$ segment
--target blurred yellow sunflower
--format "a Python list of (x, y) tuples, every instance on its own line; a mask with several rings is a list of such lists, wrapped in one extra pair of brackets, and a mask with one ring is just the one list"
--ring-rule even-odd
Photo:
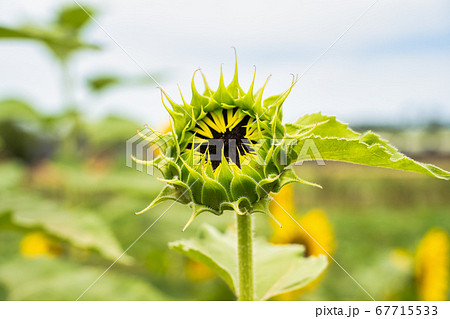
[(415, 275), (418, 298), (425, 301), (437, 301), (446, 300), (449, 287), (449, 268), (450, 264), (449, 257), (450, 246), (448, 234), (444, 231), (437, 228), (431, 228), (425, 235), (419, 244), (415, 256)]
[[(273, 199), (270, 204), (270, 211), (283, 227), (281, 228), (274, 222), (272, 223), (273, 231), (272, 243), (281, 244), (297, 243), (305, 246), (307, 256), (316, 256), (327, 253), (332, 254), (335, 248), (335, 236), (331, 225), (324, 211), (317, 209), (312, 210), (299, 218), (295, 211), (293, 184), (289, 184), (282, 189), (279, 193), (272, 195)], [(293, 222), (286, 212), (287, 212), (308, 232), (310, 236), (303, 231), (300, 227)], [(324, 249), (320, 248), (313, 239), (315, 239)], [(280, 208), (280, 204), (284, 209)]]
[(47, 257), (51, 258), (60, 254), (61, 252), (61, 246), (56, 242), (48, 237), (44, 234), (40, 232), (33, 232), (24, 236), (21, 242), (20, 247), (20, 251), (21, 255), (27, 258)]
[[(324, 211), (317, 209), (312, 210), (300, 217), (295, 213), (294, 192), (294, 184), (288, 184), (279, 193), (271, 195), (274, 200), (270, 202), (270, 210), (273, 215), (281, 224), (282, 228), (276, 223), (272, 221), (273, 235), (271, 241), (276, 244), (289, 244), (296, 243), (305, 246), (305, 256), (317, 256), (321, 254), (328, 255), (333, 253), (335, 248), (335, 236), (331, 225)], [(302, 292), (313, 289), (321, 279), (320, 277), (305, 287), (299, 290), (283, 294), (276, 297), (277, 300), (297, 300)], [(286, 212), (288, 212), (309, 234), (307, 234), (295, 223), (291, 219)], [(323, 249), (315, 242), (316, 240), (323, 248)]]

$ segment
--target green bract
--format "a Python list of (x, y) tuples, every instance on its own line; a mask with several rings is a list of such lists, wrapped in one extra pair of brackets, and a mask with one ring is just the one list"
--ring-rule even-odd
[[(296, 161), (311, 160), (308, 150), (314, 151), (315, 159), (346, 161), (366, 165), (392, 168), (418, 172), (444, 179), (449, 179), (450, 173), (431, 165), (416, 162), (400, 153), (392, 146), (371, 132), (360, 135), (332, 117), (323, 116), (319, 113), (305, 116), (294, 123), (282, 125), (282, 106), (296, 81), (295, 77), (290, 87), (283, 93), (263, 99), (264, 86), (254, 93), (255, 74), (247, 93), (239, 85), (236, 63), (234, 78), (228, 86), (224, 85), (223, 74), (221, 70), (219, 87), (215, 92), (209, 87), (203, 74), (205, 89), (202, 95), (197, 90), (194, 83), (195, 73), (192, 82), (192, 98), (189, 104), (181, 95), (182, 103), (176, 103), (162, 91), (163, 103), (171, 117), (171, 133), (161, 134), (154, 131), (152, 137), (145, 137), (161, 149), (160, 155), (151, 161), (134, 160), (140, 163), (154, 166), (161, 171), (166, 186), (152, 203), (140, 213), (165, 200), (173, 200), (193, 206), (193, 214), (188, 224), (201, 212), (211, 212), (219, 216), (226, 210), (233, 210), (239, 214), (259, 212), (270, 214), (267, 208), (270, 192), (276, 193), (286, 184), (296, 182), (321, 187), (303, 180), (296, 175), (291, 166)], [(171, 107), (164, 104), (165, 96)]]

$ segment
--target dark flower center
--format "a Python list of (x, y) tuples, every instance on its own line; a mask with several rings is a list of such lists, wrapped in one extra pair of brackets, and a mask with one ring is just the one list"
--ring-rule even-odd
[[(235, 163), (241, 169), (241, 163), (240, 156), (253, 152), (252, 143), (256, 143), (246, 138), (248, 124), (251, 119), (249, 115), (245, 115), (240, 122), (235, 125), (231, 130), (228, 128), (223, 132), (219, 132), (211, 126), (208, 126), (212, 134), (212, 138), (196, 132), (195, 136), (204, 140), (202, 143), (194, 143), (196, 150), (205, 156), (205, 159), (211, 162), (213, 170), (214, 170), (221, 164), (223, 156), (229, 163), (231, 162)], [(222, 114), (225, 127), (228, 126), (227, 110), (223, 110)], [(209, 114), (207, 116), (212, 122), (215, 119)], [(233, 112), (237, 112), (236, 108)], [(190, 148), (192, 148), (192, 144), (190, 144)]]

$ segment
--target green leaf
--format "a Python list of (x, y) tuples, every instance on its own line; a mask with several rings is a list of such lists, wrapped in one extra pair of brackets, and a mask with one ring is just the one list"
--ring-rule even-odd
[(187, 256), (192, 259), (202, 263), (209, 267), (219, 275), (230, 287), (234, 292), (236, 291), (237, 275), (237, 262), (236, 258), (237, 254), (236, 247), (236, 242), (234, 242), (219, 232), (211, 226), (205, 225), (197, 238), (177, 241), (169, 243), (169, 247)]
[(0, 26), (0, 39), (13, 39), (32, 40), (40, 42), (46, 45), (59, 59), (64, 60), (76, 51), (84, 49), (93, 49), (97, 50), (101, 48), (96, 45), (85, 43), (80, 40), (76, 37), (61, 30), (48, 30), (31, 26), (25, 26), (13, 28), (2, 26)]
[(38, 32), (33, 32), (32, 30), (34, 29), (18, 28), (11, 28), (3, 26), (0, 26), (0, 38), (11, 38), (34, 39), (41, 40), (42, 38), (43, 37), (38, 35)]
[(304, 257), (304, 247), (296, 244), (286, 245), (273, 245), (259, 241), (255, 241), (255, 253), (254, 257), (256, 294), (259, 300), (267, 300), (274, 296), (284, 293), (302, 288), (315, 279), (326, 269), (328, 263), (327, 258), (323, 255), (316, 257)]
[[(104, 257), (110, 260), (114, 260), (122, 254), (123, 250), (111, 231), (105, 223), (95, 214), (84, 211), (82, 212), (61, 207), (52, 202), (36, 198), (29, 195), (15, 195), (9, 192), (3, 192), (0, 197), (0, 228), (12, 228), (24, 231), (42, 231), (50, 236), (69, 243), (75, 247), (83, 249), (89, 249), (97, 252)], [(132, 257), (124, 256), (118, 261), (124, 263), (129, 263)]]
[[(276, 295), (301, 288), (315, 279), (323, 272), (327, 265), (327, 260), (325, 256), (315, 257), (304, 257), (304, 248), (300, 245), (273, 245), (256, 237), (254, 244), (255, 292), (257, 300), (266, 300)], [(216, 272), (230, 287), (236, 295), (238, 281), (237, 264), (237, 235), (232, 233), (222, 234), (211, 226), (205, 225), (197, 238), (173, 242), (169, 244), (171, 248), (195, 260), (204, 264)]]
[(320, 113), (306, 115), (300, 118), (293, 124), (287, 124), (286, 127), (288, 134), (295, 135), (310, 131), (311, 130), (315, 135), (325, 137), (332, 137), (349, 138), (351, 139), (358, 138), (360, 134), (350, 129), (347, 124), (344, 124), (337, 121), (335, 116), (327, 116)]
[[(7, 288), (7, 300), (75, 300), (106, 270), (101, 267), (83, 266), (61, 260), (48, 258), (28, 259), (16, 257), (0, 265), (0, 280)], [(111, 270), (86, 292), (80, 300), (167, 300), (171, 299), (146, 281), (134, 276), (119, 274)]]
[[(420, 173), (446, 180), (450, 179), (450, 173), (434, 165), (417, 162), (403, 154), (373, 133), (369, 132), (357, 139), (349, 139), (321, 137), (313, 135), (307, 137), (308, 140), (313, 142), (319, 152), (321, 159), (326, 160), (331, 160), (348, 162), (358, 164), (402, 170)], [(309, 155), (300, 153), (297, 161), (311, 160)], [(297, 154), (302, 147), (305, 138), (298, 143), (295, 147)]]
[(94, 16), (94, 10), (83, 5), (83, 8), (77, 5), (73, 6), (69, 6), (62, 8), (58, 15), (56, 19), (56, 23), (60, 26), (66, 29), (71, 32), (75, 33), (80, 31), (91, 19), (89, 15)]
[(35, 121), (35, 122), (39, 121), (42, 117), (39, 113), (34, 110), (30, 105), (23, 101), (14, 99), (7, 99), (0, 101), (0, 121), (8, 120), (21, 121), (21, 122), (28, 121)]
[(101, 93), (106, 91), (112, 88), (121, 87), (141, 86), (145, 85), (154, 84), (155, 82), (154, 77), (158, 82), (164, 80), (164, 75), (161, 73), (153, 73), (152, 78), (146, 75), (144, 76), (129, 76), (117, 74), (107, 74), (101, 74), (91, 77), (87, 81), (87, 85), (93, 92), (97, 93)]
[(71, 49), (84, 48), (98, 49), (100, 47), (90, 44), (86, 44), (82, 42), (78, 39), (56, 30), (50, 30), (42, 29), (37, 27), (29, 26), (25, 26), (13, 28), (8, 27), (4, 26), (0, 26), (0, 38), (19, 39), (23, 39), (34, 40), (42, 42), (49, 46), (60, 47), (66, 48), (67, 50)]
[(25, 39), (38, 41), (46, 45), (55, 55), (59, 60), (64, 61), (74, 52), (84, 49), (100, 49), (96, 45), (85, 43), (79, 39), (79, 33), (91, 20), (89, 16), (94, 14), (93, 10), (86, 7), (82, 8), (74, 5), (63, 8), (55, 19), (55, 23), (49, 27), (43, 28), (31, 25), (12, 27), (0, 26), (0, 38), (19, 39)]
[(88, 79), (88, 85), (91, 90), (95, 92), (101, 92), (106, 90), (119, 84), (123, 83), (122, 79), (116, 76), (108, 75), (101, 75), (103, 76), (99, 76), (92, 78)]
[(364, 165), (389, 168), (421, 173), (441, 179), (450, 179), (450, 172), (444, 170), (434, 165), (417, 162), (403, 154), (385, 140), (381, 139), (378, 135), (370, 131), (363, 134), (359, 134), (348, 128), (348, 126), (339, 122), (333, 117), (323, 116), (319, 113), (308, 115), (301, 118), (294, 124), (287, 125), (287, 130), (291, 137), (297, 140), (297, 144), (288, 146), (290, 149), (288, 153), (293, 149), (297, 157), (297, 161), (313, 160), (309, 154), (308, 150), (310, 149), (317, 152), (314, 159), (330, 160), (341, 161)]

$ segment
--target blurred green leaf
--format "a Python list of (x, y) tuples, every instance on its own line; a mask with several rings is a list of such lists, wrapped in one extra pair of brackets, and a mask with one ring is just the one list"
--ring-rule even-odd
[(56, 18), (56, 22), (58, 25), (63, 27), (74, 33), (79, 31), (88, 23), (91, 18), (89, 17), (94, 15), (95, 11), (91, 8), (85, 6), (81, 7), (77, 5), (62, 8)]
[(35, 38), (38, 36), (34, 34), (28, 30), (23, 29), (25, 28), (19, 29), (15, 29), (2, 26), (0, 26), (0, 38), (22, 38), (26, 39)]
[(1, 101), (0, 102), (0, 121), (7, 120), (21, 121), (34, 120), (38, 120), (41, 118), (40, 114), (35, 111), (30, 105), (23, 101), (15, 99), (6, 99)]
[[(25, 195), (7, 192), (3, 192), (0, 196), (0, 228), (10, 228), (27, 231), (41, 231), (60, 240), (67, 242), (77, 248), (88, 249), (96, 251), (109, 260), (114, 260), (121, 255), (123, 251), (113, 234), (105, 223), (95, 214), (84, 211), (78, 211), (65, 208), (58, 205), (52, 202), (29, 195)], [(129, 263), (132, 257), (124, 256), (118, 261), (124, 263)]]
[(112, 88), (120, 86), (126, 86), (130, 87), (141, 86), (159, 84), (154, 81), (155, 78), (158, 82), (164, 79), (164, 75), (166, 75), (166, 71), (160, 71), (156, 73), (152, 73), (152, 78), (147, 75), (141, 76), (134, 75), (128, 76), (124, 75), (102, 74), (94, 76), (87, 80), (87, 85), (93, 92), (100, 93)]
[(37, 27), (31, 26), (24, 26), (13, 28), (4, 26), (0, 26), (0, 38), (11, 39), (26, 39), (39, 41), (51, 47), (61, 47), (61, 49), (72, 50), (83, 48), (95, 49), (99, 49), (98, 45), (89, 44), (82, 42), (77, 38), (59, 30), (48, 30)]
[(85, 49), (92, 49), (97, 50), (101, 48), (97, 45), (86, 43), (80, 40), (77, 35), (60, 28), (50, 29), (44, 29), (39, 27), (31, 26), (10, 27), (0, 26), (0, 39), (11, 39), (32, 40), (40, 42), (47, 46), (59, 59), (64, 60), (68, 58), (74, 52)]
[[(98, 267), (82, 266), (62, 260), (46, 258), (28, 259), (16, 257), (0, 265), (0, 281), (5, 287), (7, 300), (75, 300), (106, 270)], [(110, 271), (90, 289), (86, 293), (80, 300), (168, 300), (169, 298), (150, 284), (137, 277), (114, 273), (114, 271)]]
[(108, 75), (102, 75), (89, 79), (88, 81), (88, 85), (91, 90), (95, 92), (101, 92), (106, 90), (112, 87), (120, 84), (123, 83), (122, 79), (116, 76)]
[[(313, 257), (304, 257), (304, 247), (300, 245), (274, 245), (257, 238), (254, 243), (255, 294), (257, 300), (266, 300), (276, 295), (302, 288), (320, 275), (325, 269), (327, 265), (327, 260), (325, 256)], [(197, 238), (173, 242), (169, 244), (171, 248), (193, 259), (206, 265), (219, 274), (236, 294), (238, 281), (237, 266), (237, 239), (236, 234), (221, 234), (214, 227), (206, 225), (202, 230)]]

